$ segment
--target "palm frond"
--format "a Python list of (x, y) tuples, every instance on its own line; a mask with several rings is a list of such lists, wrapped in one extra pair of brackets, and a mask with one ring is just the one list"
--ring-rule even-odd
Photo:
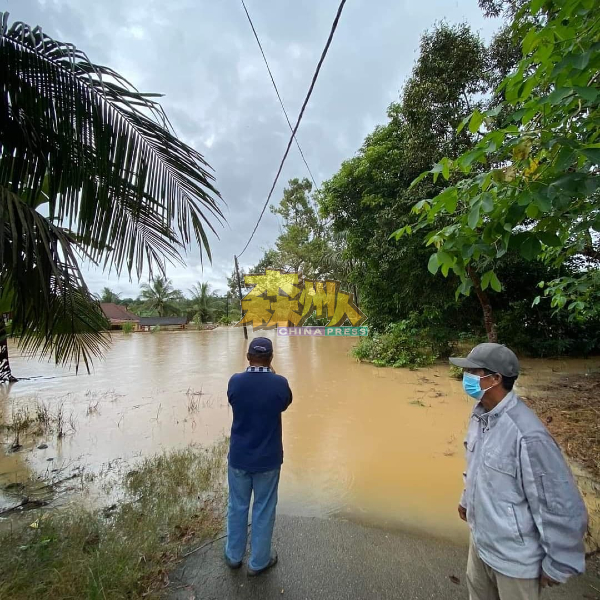
[[(57, 362), (89, 365), (92, 358), (100, 356), (108, 340), (100, 332), (108, 326), (105, 317), (84, 283), (78, 265), (78, 258), (86, 258), (106, 268), (140, 277), (145, 268), (164, 270), (165, 260), (182, 262), (182, 254), (195, 238), (202, 255), (210, 256), (207, 229), (216, 233), (214, 225), (222, 222), (221, 202), (210, 167), (200, 153), (178, 140), (154, 94), (142, 94), (112, 69), (92, 63), (85, 54), (72, 45), (54, 40), (37, 28), (18, 22), (8, 27), (8, 13), (0, 13), (0, 296), (5, 304), (10, 301), (14, 329), (24, 350), (54, 356)], [(47, 204), (47, 217), (37, 210)]]
[(212, 222), (222, 222), (219, 194), (213, 184), (214, 178), (203, 156), (175, 136), (164, 112), (152, 94), (141, 93), (112, 69), (91, 63), (85, 54), (73, 46), (50, 38), (39, 29), (17, 22), (9, 28), (7, 12), (0, 16), (0, 184), (33, 205), (39, 204), (43, 193), (47, 195), (50, 220), (68, 228), (82, 240), (91, 258), (121, 272), (123, 268), (140, 276), (145, 265), (162, 267), (162, 254), (173, 260), (180, 259), (182, 250), (194, 239), (210, 259), (206, 227), (215, 232)]
[(54, 355), (56, 362), (62, 364), (73, 362), (77, 367), (81, 362), (89, 369), (92, 358), (100, 356), (108, 341), (102, 331), (107, 329), (108, 324), (97, 303), (85, 285), (76, 260), (76, 242), (62, 229), (51, 223), (10, 190), (0, 186), (0, 253), (2, 268), (0, 272), (0, 289), (3, 297), (10, 297), (10, 307), (13, 319), (13, 331), (22, 350), (44, 356)]

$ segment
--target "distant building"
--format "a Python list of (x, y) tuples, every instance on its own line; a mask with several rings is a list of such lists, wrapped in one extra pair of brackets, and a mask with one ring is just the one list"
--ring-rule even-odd
[(128, 311), (126, 306), (118, 305), (114, 303), (101, 303), (100, 306), (106, 317), (110, 321), (111, 329), (121, 329), (124, 323), (132, 323), (137, 329), (139, 325), (140, 317)]
[(185, 329), (188, 322), (186, 316), (180, 317), (175, 316), (173, 317), (153, 317), (139, 317), (139, 329), (143, 331), (149, 331), (151, 328), (156, 327), (171, 329)]
[(160, 317), (156, 316), (148, 317), (140, 317), (127, 310), (127, 306), (118, 305), (114, 303), (100, 303), (101, 308), (111, 325), (111, 329), (122, 329), (123, 324), (128, 323), (132, 323), (137, 331), (149, 331), (154, 327), (159, 327), (162, 329), (185, 329), (188, 321), (186, 317)]

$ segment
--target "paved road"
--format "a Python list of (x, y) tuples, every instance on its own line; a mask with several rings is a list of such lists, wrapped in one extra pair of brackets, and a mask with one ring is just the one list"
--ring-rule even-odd
[[(223, 541), (218, 542), (188, 557), (171, 577), (170, 596), (171, 600), (366, 600), (400, 599), (405, 600), (435, 600), (467, 599), (464, 573), (466, 562), (466, 548), (440, 540), (421, 538), (406, 534), (369, 528), (346, 521), (284, 516), (280, 515), (277, 520), (274, 538), (280, 563), (268, 573), (256, 578), (247, 579), (245, 567), (232, 572), (223, 564)], [(600, 600), (600, 578), (587, 575), (543, 596), (545, 600)], [(461, 581), (455, 584), (450, 576), (457, 577)]]

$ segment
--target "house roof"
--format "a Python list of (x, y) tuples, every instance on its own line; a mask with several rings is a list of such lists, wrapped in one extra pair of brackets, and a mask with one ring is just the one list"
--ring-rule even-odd
[(100, 306), (106, 317), (111, 321), (132, 321), (136, 322), (140, 320), (138, 316), (128, 311), (125, 306), (118, 305), (114, 303), (101, 303)]
[(162, 326), (183, 325), (187, 324), (187, 319), (184, 315), (183, 317), (140, 317), (139, 322), (140, 326)]

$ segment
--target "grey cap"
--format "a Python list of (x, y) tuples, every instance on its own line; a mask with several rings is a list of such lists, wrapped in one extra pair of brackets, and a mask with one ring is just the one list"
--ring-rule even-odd
[(449, 359), (452, 364), (462, 368), (481, 369), (487, 369), (495, 373), (498, 373), (507, 377), (517, 377), (519, 373), (519, 362), (513, 351), (503, 345), (495, 343), (482, 343), (473, 348), (466, 358), (462, 358), (454, 357)]

